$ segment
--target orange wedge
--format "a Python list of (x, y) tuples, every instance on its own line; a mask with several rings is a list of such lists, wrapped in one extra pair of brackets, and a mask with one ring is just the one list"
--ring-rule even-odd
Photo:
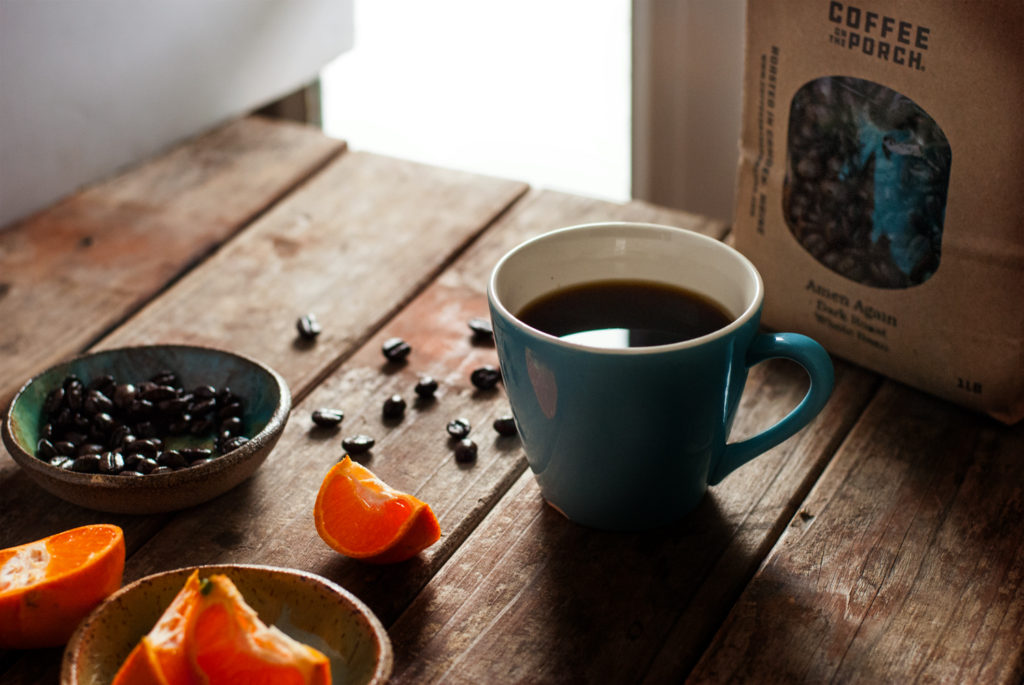
[(392, 563), (409, 559), (438, 540), (440, 536), (440, 526), (429, 505), (409, 494), (394, 490), (367, 469), (347, 456), (328, 471), (322, 483), (314, 507), (314, 522), (319, 535), (333, 549), (344, 555), (373, 563)]
[(105, 598), (120, 587), (125, 561), (125, 546), (123, 532), (119, 527), (107, 524), (94, 524), (68, 530), (31, 543), (0, 550), (0, 648), (33, 648), (58, 646), (66, 643), (81, 620)]
[(272, 685), (331, 685), (330, 662), (322, 653), (295, 640), (274, 627), (265, 625), (227, 576), (218, 574), (201, 581), (195, 570), (155, 625), (130, 654), (116, 675), (112, 685)]

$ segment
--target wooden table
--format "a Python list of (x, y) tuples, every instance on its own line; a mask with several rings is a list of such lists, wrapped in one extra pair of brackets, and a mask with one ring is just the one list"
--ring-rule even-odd
[[(4, 452), (0, 457), (0, 548), (91, 522), (116, 522), (127, 536), (126, 582), (170, 567), (217, 562), (261, 563), (309, 570), (346, 586), (369, 605), (388, 628), (397, 655), (393, 682), (525, 683), (714, 682), (1020, 682), (1024, 673), (1024, 426), (1007, 427), (839, 360), (834, 396), (811, 427), (713, 487), (697, 511), (671, 528), (643, 534), (609, 534), (573, 525), (543, 503), (517, 440), (499, 438), (489, 424), (508, 409), (503, 393), (475, 394), (468, 378), (473, 367), (497, 361), (493, 347), (472, 343), (466, 321), (486, 314), (485, 278), (500, 254), (527, 237), (565, 225), (613, 218), (668, 223), (725, 238), (726, 225), (638, 202), (619, 205), (356, 151), (310, 128), (253, 117), (237, 121), (0, 232), (0, 398), (5, 405), (22, 381), (48, 365), (84, 350), (154, 342), (189, 342), (233, 349), (266, 362), (285, 376), (294, 394), (294, 410), (280, 443), (253, 479), (211, 502), (167, 516), (105, 515), (69, 505), (36, 487)], [(442, 523), (442, 540), (411, 562), (385, 567), (366, 566), (333, 553), (314, 532), (311, 507), (323, 474), (341, 455), (340, 436), (359, 432), (378, 438), (368, 465), (389, 483), (429, 501)], [(788, 411), (806, 389), (802, 371), (782, 361), (754, 368), (733, 435), (748, 436)], [(0, 653), (3, 683), (56, 683), (60, 650)], [(398, 426), (381, 423), (381, 401), (394, 392), (409, 396), (420, 372), (442, 381), (436, 404), (409, 411)], [(471, 468), (456, 465), (443, 428), (457, 415), (471, 419), (481, 452)], [(390, 336), (403, 336), (415, 349), (407, 366), (385, 374), (380, 346)], [(342, 432), (326, 439), (311, 429), (310, 413), (323, 405), (346, 411)], [(316, 313), (324, 330), (314, 346), (295, 345), (295, 320), (307, 311)]]

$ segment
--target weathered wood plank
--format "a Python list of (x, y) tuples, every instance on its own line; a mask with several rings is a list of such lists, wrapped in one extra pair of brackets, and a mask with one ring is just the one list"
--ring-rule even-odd
[(311, 128), (253, 117), (231, 123), (119, 177), (80, 192), (29, 219), (0, 231), (0, 402), (5, 408), (13, 392), (31, 375), (82, 350), (274, 202), (344, 149), (344, 143), (327, 138)]
[(742, 596), (692, 676), (695, 682), (742, 680), (761, 682), (954, 682), (1021, 683), (1024, 671), (1024, 424), (1012, 429), (890, 381), (874, 399)]

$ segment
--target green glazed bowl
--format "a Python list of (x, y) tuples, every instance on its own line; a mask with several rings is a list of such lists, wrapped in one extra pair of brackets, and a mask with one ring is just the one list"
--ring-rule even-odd
[[(87, 508), (114, 513), (151, 514), (190, 507), (218, 496), (245, 480), (262, 464), (280, 437), (291, 408), (291, 396), (287, 384), (279, 374), (263, 364), (234, 353), (210, 348), (182, 345), (150, 345), (99, 351), (58, 364), (30, 379), (14, 397), (5, 417), (2, 432), (3, 441), (12, 457), (38, 485), (58, 497)], [(85, 382), (109, 373), (119, 382), (141, 382), (164, 370), (174, 370), (187, 388), (208, 384), (220, 389), (227, 387), (244, 400), (243, 431), (250, 441), (206, 464), (170, 472), (131, 478), (117, 475), (77, 473), (61, 469), (35, 457), (40, 428), (43, 403), (47, 395), (61, 384), (66, 376), (74, 374)]]
[(393, 665), (393, 651), (386, 630), (369, 608), (347, 590), (315, 574), (292, 569), (244, 565), (217, 565), (185, 568), (155, 574), (131, 583), (113, 594), (93, 611), (78, 627), (65, 648), (61, 672), (61, 685), (108, 685), (139, 639), (150, 631), (194, 569), (198, 567), (201, 577), (219, 573), (227, 575), (263, 622), (320, 651), (331, 660), (332, 685), (379, 685), (389, 678)]

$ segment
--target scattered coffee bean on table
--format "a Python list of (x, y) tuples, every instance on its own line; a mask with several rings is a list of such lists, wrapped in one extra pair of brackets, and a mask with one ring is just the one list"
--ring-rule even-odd
[(411, 346), (401, 338), (396, 337), (386, 340), (382, 345), (382, 352), (387, 359), (392, 362), (404, 361), (409, 355), (411, 351)]
[(340, 410), (328, 408), (319, 408), (312, 413), (311, 417), (313, 422), (318, 426), (324, 428), (330, 428), (337, 427), (342, 421), (344, 417), (344, 413)]
[(456, 461), (460, 463), (469, 463), (475, 461), (477, 457), (478, 448), (475, 442), (469, 438), (464, 438), (455, 445), (454, 452)]
[(504, 415), (497, 418), (493, 423), (493, 427), (501, 436), (513, 436), (517, 434), (517, 426), (516, 426), (513, 415)]
[(358, 434), (353, 436), (347, 437), (342, 440), (342, 445), (346, 452), (352, 455), (356, 455), (364, 453), (370, 450), (374, 446), (375, 441), (372, 437), (362, 434)]
[(501, 374), (499, 369), (491, 365), (484, 365), (474, 370), (471, 374), (470, 379), (473, 385), (479, 389), (484, 390), (493, 389), (501, 378)]
[(475, 317), (470, 319), (467, 323), (473, 334), (474, 339), (481, 341), (489, 341), (493, 340), (493, 330), (490, 320), (480, 317)]
[(447, 433), (453, 438), (458, 439), (462, 439), (469, 435), (471, 428), (470, 422), (464, 418), (456, 418), (448, 423), (446, 427)]
[[(145, 474), (187, 468), (201, 460), (186, 450), (166, 449), (166, 440), (177, 437), (211, 441), (219, 454), (227, 453), (245, 443), (242, 399), (227, 388), (218, 389), (205, 385), (189, 391), (184, 388), (179, 375), (171, 370), (164, 370), (139, 383), (119, 383), (112, 375), (102, 375), (85, 384), (75, 375), (69, 375), (44, 399), (35, 456), (56, 467), (77, 472), (116, 475), (127, 471)], [(217, 456), (212, 449), (201, 449), (206, 458)]]
[(382, 414), (385, 419), (396, 419), (400, 418), (404, 415), (406, 407), (406, 402), (400, 395), (395, 394), (385, 400), (382, 410)]
[(423, 399), (433, 399), (438, 388), (438, 382), (433, 378), (429, 376), (421, 376), (418, 381), (414, 389), (416, 394)]
[(321, 332), (321, 327), (315, 315), (310, 313), (299, 318), (296, 323), (296, 327), (301, 337), (307, 340), (314, 340)]

